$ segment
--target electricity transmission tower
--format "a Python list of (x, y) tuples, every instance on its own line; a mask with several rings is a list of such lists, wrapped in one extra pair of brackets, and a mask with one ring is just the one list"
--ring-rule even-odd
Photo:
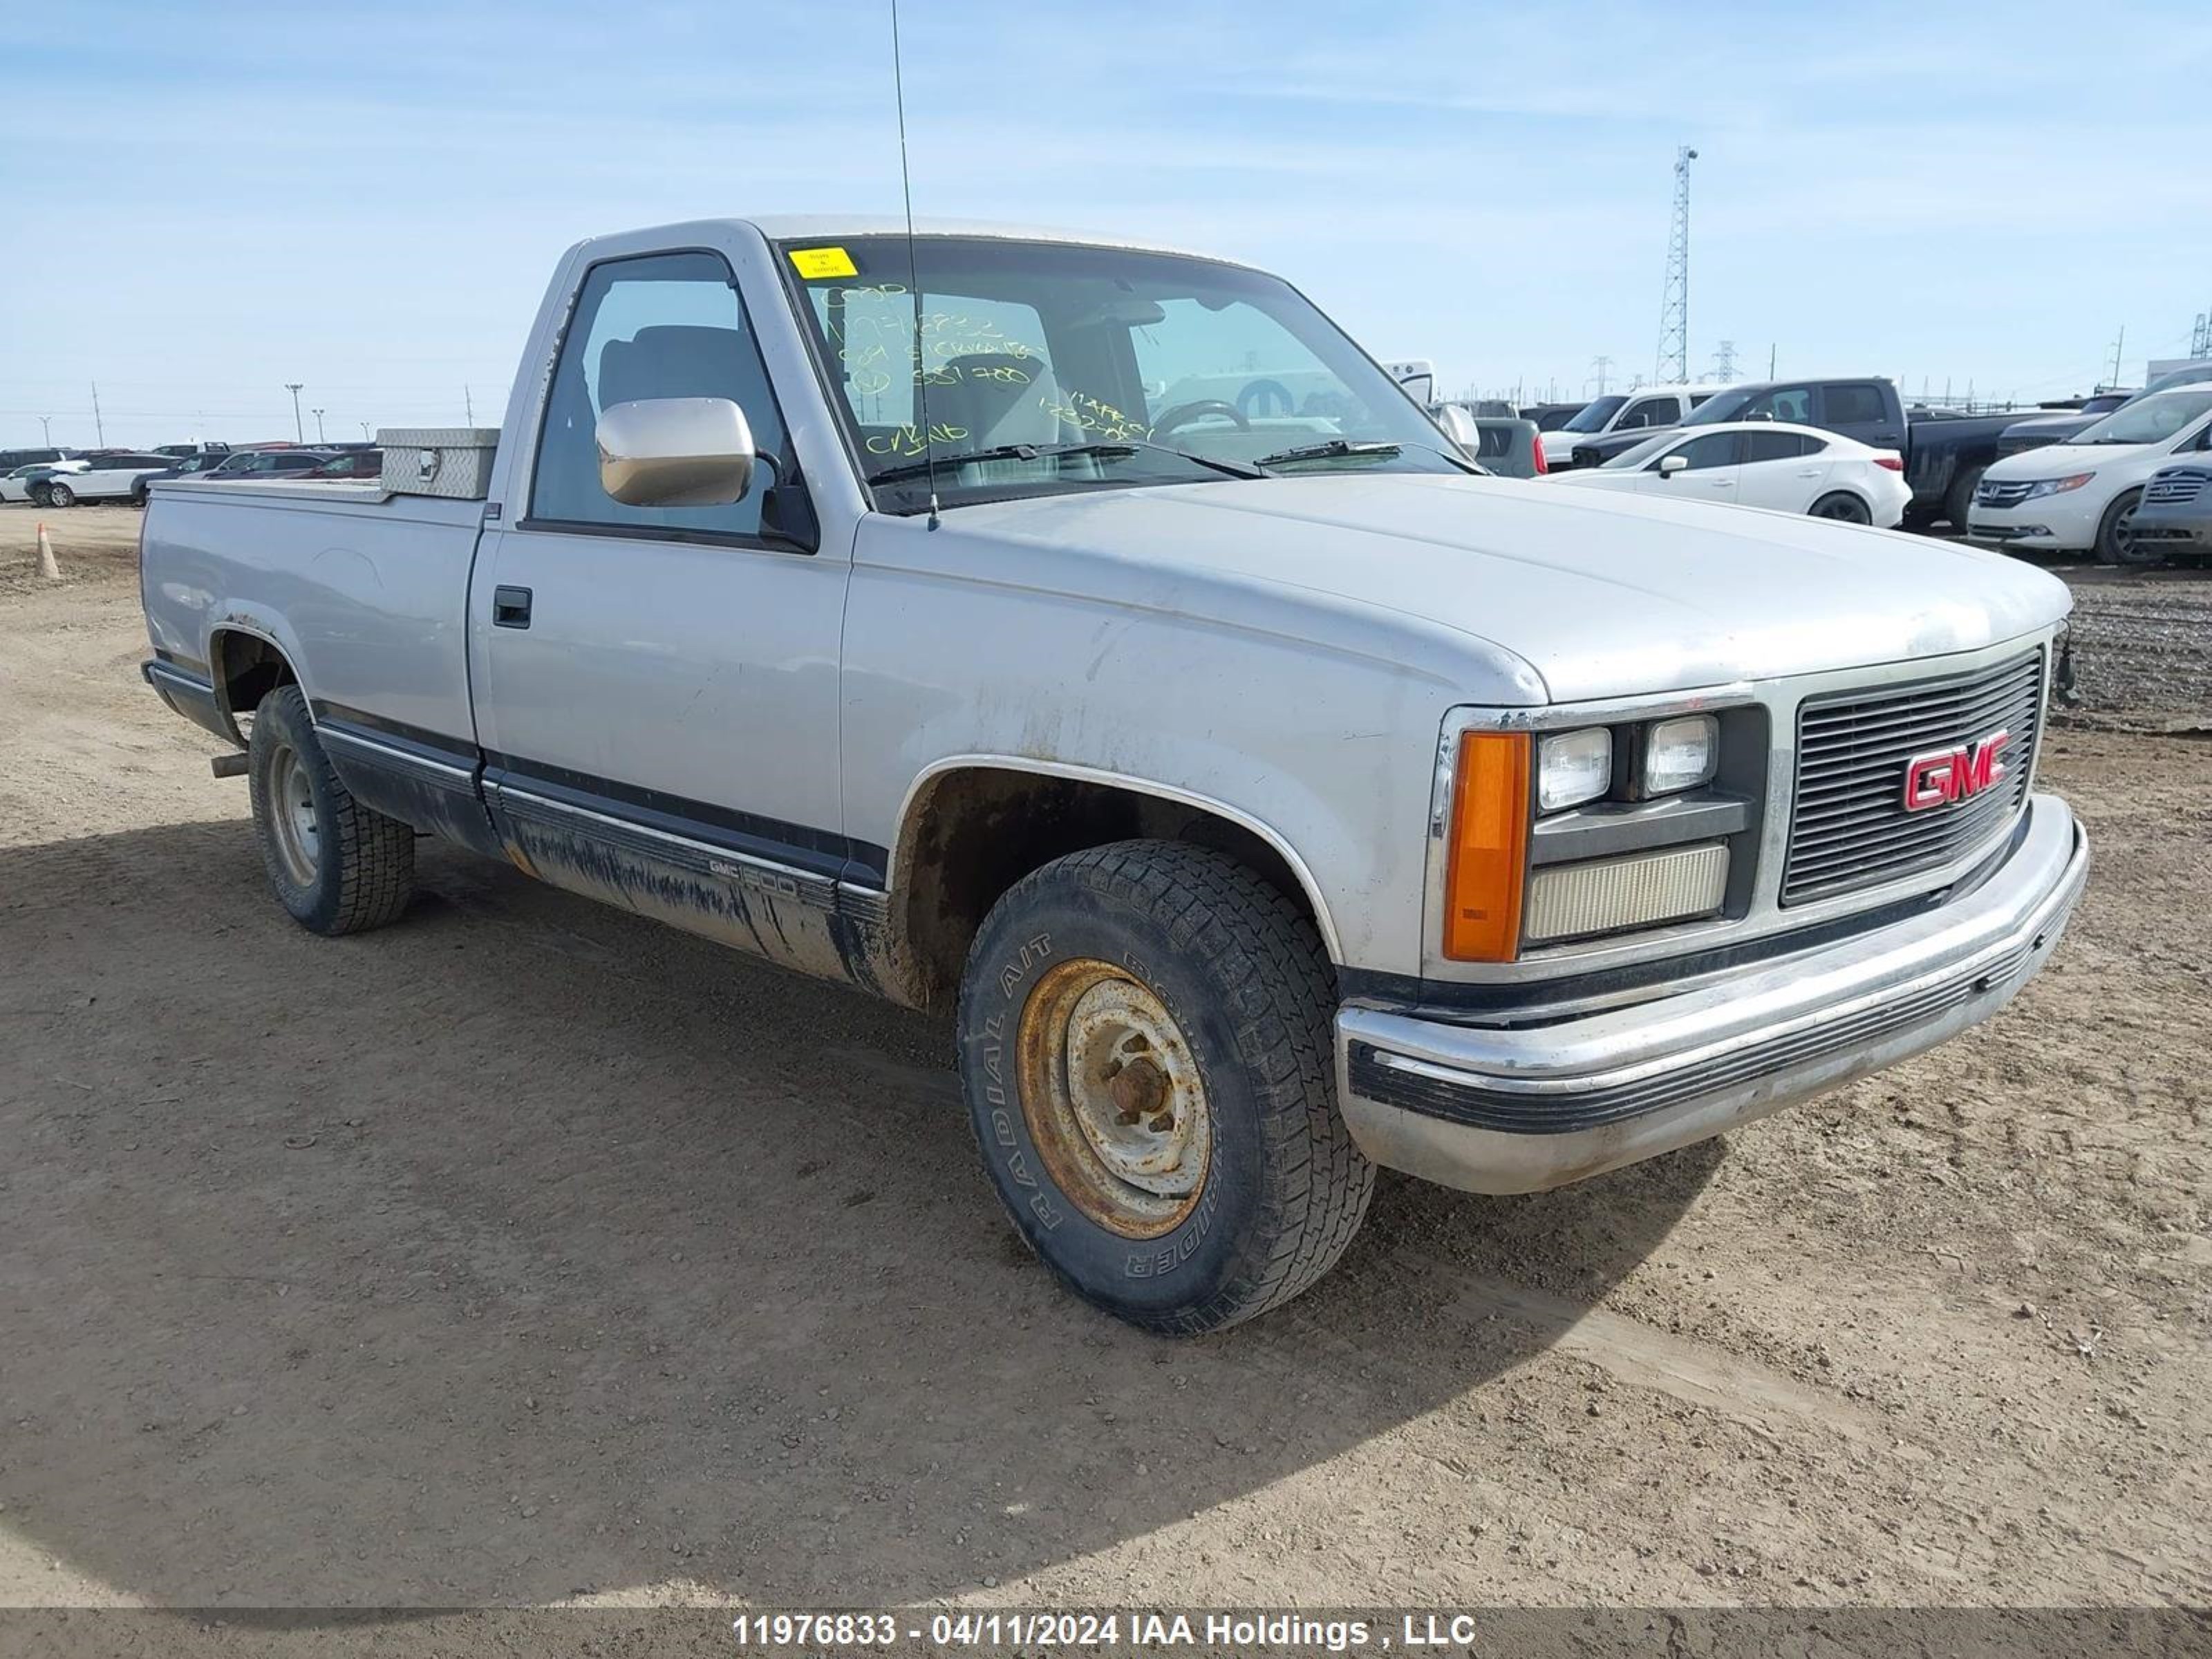
[(2199, 313), (2194, 321), (2190, 354), (2192, 359), (2212, 357), (2212, 312)]
[(1717, 349), (1714, 371), (1717, 379), (1724, 383), (1733, 382), (1735, 378), (1735, 348), (1733, 340), (1723, 339)]
[(1613, 360), (1608, 356), (1600, 355), (1591, 360), (1595, 374), (1595, 395), (1601, 398), (1605, 395)]
[(1687, 146), (1680, 146), (1674, 167), (1675, 181), (1672, 221), (1663, 290), (1656, 380), (1661, 384), (1683, 384), (1686, 380), (1686, 348), (1689, 267), (1690, 163), (1698, 158), (1698, 151)]

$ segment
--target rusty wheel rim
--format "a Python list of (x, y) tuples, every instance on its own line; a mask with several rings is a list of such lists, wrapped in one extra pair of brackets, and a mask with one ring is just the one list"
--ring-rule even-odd
[(1023, 1008), (1018, 1046), (1021, 1104), (1030, 1134), (1055, 1185), (1093, 1222), (1123, 1237), (1149, 1239), (1170, 1231), (1191, 1213), (1203, 1189), (1212, 1148), (1212, 1116), (1196, 1060), (1176, 1024), (1156, 994), (1126, 971), (1097, 959), (1078, 959), (1057, 965), (1040, 980)]

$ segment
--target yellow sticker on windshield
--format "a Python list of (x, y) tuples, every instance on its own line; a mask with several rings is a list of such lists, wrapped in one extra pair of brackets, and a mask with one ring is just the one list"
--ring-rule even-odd
[(811, 280), (857, 276), (857, 268), (847, 251), (842, 246), (790, 251), (789, 257), (799, 275), (804, 279)]

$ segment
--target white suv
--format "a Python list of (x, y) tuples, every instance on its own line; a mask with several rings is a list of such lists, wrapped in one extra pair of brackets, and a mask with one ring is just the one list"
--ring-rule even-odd
[(2144, 395), (2063, 441), (1998, 459), (1987, 469), (1976, 492), (1970, 514), (1969, 538), (1999, 546), (2094, 554), (2102, 562), (2120, 565), (2157, 557), (2156, 548), (2136, 549), (2129, 530), (2147, 482), (2178, 456), (2212, 449), (2212, 385), (2197, 384)]

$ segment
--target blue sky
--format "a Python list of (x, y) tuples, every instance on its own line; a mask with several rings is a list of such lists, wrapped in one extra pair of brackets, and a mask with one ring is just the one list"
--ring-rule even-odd
[[(2203, 5), (1296, 4), (1054, 5), (903, 0), (915, 210), (1128, 231), (1249, 258), (1291, 277), (1381, 357), (1431, 356), (1446, 387), (1583, 390), (1600, 353), (1621, 377), (1653, 373), (1674, 146), (1696, 144), (1690, 362), (1704, 371), (1729, 337), (1744, 371), (1865, 371), (2028, 398), (2083, 389), (2103, 375), (2124, 325), (2124, 380), (2186, 348), (2193, 317), (2212, 304), (2212, 15)], [(471, 3), (315, 5), (65, 0), (20, 19), (0, 49), (0, 198), (11, 205), (0, 276), (0, 444), (93, 441), (90, 384), (97, 380), (110, 443), (289, 435), (292, 380), (335, 439), (376, 424), (459, 423), (469, 388), (479, 421), (494, 420), (550, 263), (580, 235), (689, 217), (757, 211), (895, 211), (900, 201), (886, 12), (880, 4)]]

